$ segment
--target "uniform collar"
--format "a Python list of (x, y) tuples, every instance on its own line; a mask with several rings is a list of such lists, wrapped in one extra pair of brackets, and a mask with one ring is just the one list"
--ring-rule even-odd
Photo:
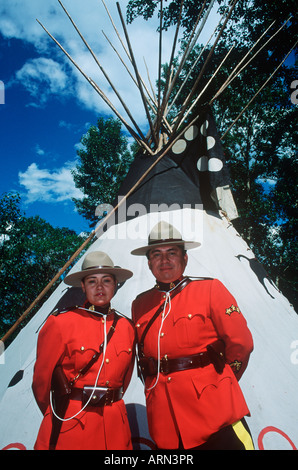
[(155, 286), (153, 287), (156, 289), (160, 291), (167, 292), (175, 288), (184, 278), (184, 276), (182, 276), (173, 282), (169, 283), (162, 283), (157, 281)]
[(102, 307), (98, 306), (96, 306), (88, 302), (87, 301), (84, 305), (84, 308), (89, 311), (91, 312), (98, 313), (105, 315), (109, 315), (107, 314), (113, 313), (113, 309), (111, 308), (110, 303), (107, 305)]

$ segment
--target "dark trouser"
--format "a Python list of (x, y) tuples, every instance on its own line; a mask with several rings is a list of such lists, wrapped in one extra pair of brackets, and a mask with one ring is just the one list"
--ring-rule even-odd
[(180, 442), (179, 450), (193, 451), (198, 450), (254, 450), (253, 442), (250, 431), (246, 422), (244, 418), (239, 421), (233, 424), (223, 428), (218, 431), (212, 435), (210, 437), (205, 443), (194, 448), (189, 449), (185, 449), (182, 444), (182, 442)]
[(243, 419), (227, 427), (223, 428), (214, 434), (210, 436), (207, 442), (191, 450), (254, 450), (252, 438), (248, 427), (246, 421)]

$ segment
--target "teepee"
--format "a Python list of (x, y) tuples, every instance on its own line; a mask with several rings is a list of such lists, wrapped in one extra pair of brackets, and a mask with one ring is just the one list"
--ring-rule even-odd
[[(238, 217), (229, 184), (229, 177), (220, 138), (217, 133), (210, 103), (201, 107), (199, 97), (194, 98), (195, 87), (185, 101), (180, 112), (171, 124), (167, 120), (169, 99), (178, 75), (168, 74), (163, 96), (159, 90), (157, 100), (150, 94), (139, 74), (119, 5), (119, 13), (127, 43), (127, 53), (135, 73), (135, 82), (141, 94), (148, 118), (149, 132), (144, 137), (125, 105), (133, 127), (122, 117), (95, 82), (85, 75), (88, 81), (113, 110), (139, 144), (141, 149), (120, 189), (118, 199), (113, 207), (96, 208), (98, 216), (108, 211), (107, 215), (90, 236), (90, 240), (97, 236), (88, 251), (100, 250), (111, 254), (114, 262), (133, 271), (134, 275), (118, 291), (113, 300), (113, 307), (130, 317), (131, 302), (141, 292), (152, 287), (155, 282), (148, 268), (145, 257), (135, 257), (130, 254), (132, 250), (146, 243), (149, 232), (158, 221), (165, 220), (174, 225), (186, 239), (200, 241), (202, 246), (190, 251), (186, 275), (216, 278), (223, 282), (237, 300), (253, 335), (254, 349), (247, 369), (240, 382), (251, 413), (247, 420), (252, 432), (256, 449), (294, 449), (298, 447), (298, 401), (296, 392), (298, 380), (297, 370), (298, 317), (289, 303), (269, 278), (249, 247), (233, 227), (232, 220)], [(34, 444), (42, 417), (33, 396), (31, 387), (38, 332), (50, 313), (57, 308), (65, 308), (84, 302), (80, 289), (70, 288), (62, 280), (60, 285), (6, 350), (0, 355), (0, 449), (32, 449)], [(148, 432), (143, 386), (135, 371), (125, 397), (135, 449), (153, 449), (154, 445)], [(206, 11), (202, 9), (176, 73), (180, 73), (187, 54), (212, 7)], [(228, 20), (235, 1), (223, 19), (219, 34)], [(75, 272), (81, 268), (82, 256), (70, 271)], [(199, 109), (194, 118), (189, 118), (190, 109)], [(78, 69), (79, 67), (60, 44), (58, 44)], [(222, 92), (234, 75), (222, 86)], [(92, 50), (78, 31), (92, 55)], [(170, 65), (176, 48), (174, 43)], [(238, 74), (242, 64), (233, 72)], [(68, 12), (64, 9), (76, 28)]]

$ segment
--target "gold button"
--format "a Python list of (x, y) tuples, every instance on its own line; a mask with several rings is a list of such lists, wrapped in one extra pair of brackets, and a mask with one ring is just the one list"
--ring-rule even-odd
[(109, 380), (107, 380), (106, 383), (106, 385), (109, 385)]
[(168, 377), (167, 380), (167, 382), (171, 382), (172, 378), (170, 377)]
[(130, 352), (133, 350), (130, 348), (127, 350)]
[(188, 318), (191, 319), (192, 317), (192, 315), (190, 314), (188, 314)]
[(108, 358), (106, 359), (106, 363), (109, 363), (110, 362)]
[(162, 337), (163, 337), (165, 333), (163, 332), (159, 335)]
[(83, 351), (85, 350), (84, 346), (81, 346), (80, 350)]
[(137, 325), (136, 323), (136, 327), (139, 328), (140, 326), (139, 322)]

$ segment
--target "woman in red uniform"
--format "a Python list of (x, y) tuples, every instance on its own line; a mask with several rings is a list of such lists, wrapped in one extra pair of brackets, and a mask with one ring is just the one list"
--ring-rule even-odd
[[(85, 257), (82, 270), (65, 278), (65, 283), (72, 286), (81, 286), (86, 295), (86, 303), (81, 307), (75, 307), (67, 311), (50, 315), (39, 335), (32, 387), (38, 405), (44, 415), (35, 445), (36, 450), (46, 449), (88, 450), (128, 450), (132, 448), (130, 431), (125, 404), (122, 397), (129, 383), (133, 369), (134, 359), (135, 334), (132, 321), (116, 312), (109, 306), (118, 284), (123, 282), (133, 276), (130, 271), (114, 266), (112, 261), (104, 252), (92, 252)], [(62, 384), (64, 393), (60, 393)]]

